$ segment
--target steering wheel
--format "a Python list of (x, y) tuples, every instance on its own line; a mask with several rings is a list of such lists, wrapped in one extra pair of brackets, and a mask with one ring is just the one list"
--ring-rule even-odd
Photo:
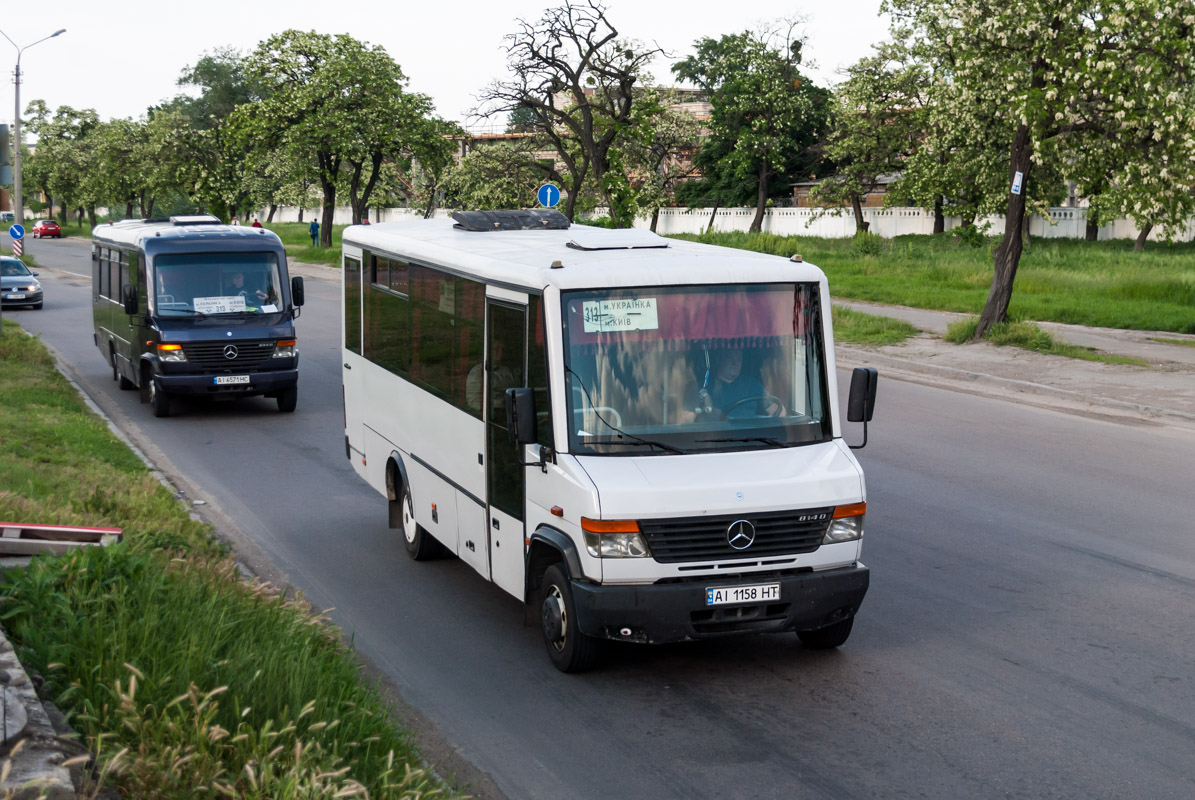
[[(765, 409), (767, 404), (773, 404), (783, 409), (783, 401), (779, 398), (770, 394), (762, 394), (764, 395), (751, 396), (742, 398), (732, 403), (726, 408), (722, 412), (720, 419), (724, 420), (728, 419), (733, 411), (739, 407), (753, 402), (765, 404)], [(756, 417), (771, 416), (765, 413), (751, 415)]]

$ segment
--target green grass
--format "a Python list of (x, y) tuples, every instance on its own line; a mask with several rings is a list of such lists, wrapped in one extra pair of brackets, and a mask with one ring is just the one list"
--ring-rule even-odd
[[(999, 346), (1012, 346), (1041, 353), (1106, 363), (1149, 367), (1149, 362), (1139, 359), (1105, 353), (1094, 348), (1071, 345), (1059, 342), (1047, 332), (1032, 323), (1024, 322), (1009, 322), (995, 325), (983, 339)], [(978, 326), (978, 317), (967, 320), (961, 320), (950, 324), (943, 339), (954, 343), (963, 344), (973, 340)]]
[[(1195, 243), (1148, 243), (1143, 253), (1132, 253), (1132, 241), (1089, 242), (1057, 239), (1034, 239), (1021, 258), (1009, 313), (1012, 320), (1036, 320), (1115, 328), (1195, 333)], [(978, 314), (985, 303), (992, 279), (994, 239), (988, 239), (985, 247), (970, 247), (953, 237), (903, 236), (892, 239), (869, 238), (861, 244), (853, 239), (829, 239), (737, 233), (719, 233), (707, 235), (680, 235), (685, 239), (788, 256), (797, 253), (826, 271), (834, 297)]]
[(878, 316), (834, 306), (832, 312), (834, 340), (838, 343), (872, 345), (885, 345), (901, 343), (918, 334), (918, 329), (904, 321), (882, 316)]
[(1195, 341), (1180, 339), (1161, 337), (1148, 337), (1151, 341), (1155, 341), (1163, 343), (1191, 347), (1195, 347)]
[(309, 231), (310, 221), (302, 223), (269, 223), (263, 222), (263, 226), (277, 234), (282, 241), (290, 257), (298, 262), (323, 264), (336, 267), (340, 266), (341, 234), (346, 225), (334, 225), (332, 231), (332, 248), (312, 247)]
[(374, 688), (362, 680), (352, 654), (333, 627), (312, 613), (302, 600), (242, 579), (222, 546), (81, 401), (39, 341), (5, 319), (0, 342), (0, 520), (124, 528), (125, 541), (107, 548), (88, 548), (65, 557), (40, 557), (25, 570), (6, 570), (0, 590), (0, 615), (25, 664), (46, 678), (41, 691), (68, 714), (104, 779), (127, 797), (214, 798), (295, 798), (345, 796), (360, 787), (376, 798), (436, 797), (439, 790), (406, 736), (390, 725), (390, 711)]

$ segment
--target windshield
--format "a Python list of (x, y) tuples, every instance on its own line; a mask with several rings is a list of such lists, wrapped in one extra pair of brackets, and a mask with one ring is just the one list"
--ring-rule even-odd
[(633, 455), (796, 446), (829, 440), (831, 433), (827, 405), (818, 285), (810, 283), (718, 286), (655, 287), (563, 293), (570, 452)]
[(15, 260), (4, 259), (0, 265), (0, 274), (9, 277), (20, 277), (31, 276), (30, 272), (22, 262)]
[(282, 307), (279, 291), (280, 282), (278, 260), (274, 253), (202, 253), (158, 255), (154, 261), (154, 280), (157, 313), (166, 316), (189, 316), (221, 314), (254, 314), (278, 312)]

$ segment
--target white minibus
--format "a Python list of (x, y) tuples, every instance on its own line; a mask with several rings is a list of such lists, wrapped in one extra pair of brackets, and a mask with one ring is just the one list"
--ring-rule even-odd
[[(828, 287), (822, 270), (798, 260), (663, 238), (649, 232), (574, 225), (556, 211), (455, 212), (453, 218), (347, 227), (343, 235), (343, 385), (346, 455), (359, 475), (389, 500), (389, 526), (401, 530), (407, 552), (417, 560), (451, 553), (535, 611), (552, 664), (570, 673), (592, 667), (601, 640), (657, 643), (762, 632), (795, 632), (806, 647), (833, 648), (846, 641), (870, 580), (860, 555), (866, 499), (863, 474), (841, 432)], [(867, 424), (875, 402), (876, 371), (862, 367), (854, 373), (847, 417)]]

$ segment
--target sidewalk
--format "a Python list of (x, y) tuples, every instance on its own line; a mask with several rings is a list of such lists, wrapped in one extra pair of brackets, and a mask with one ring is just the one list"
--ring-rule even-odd
[[(1133, 357), (1150, 363), (1148, 367), (1107, 364), (980, 343), (956, 345), (941, 340), (948, 324), (969, 315), (850, 301), (835, 301), (838, 305), (862, 312), (905, 320), (924, 332), (903, 344), (878, 347), (838, 345), (839, 363), (844, 366), (874, 366), (890, 377), (993, 396), (1074, 413), (1115, 418), (1119, 421), (1147, 421), (1195, 430), (1195, 335), (1096, 328), (1045, 322), (1037, 324), (1064, 343), (1097, 349), (1108, 354)], [(1189, 342), (1190, 346), (1157, 341), (1161, 338)]]

